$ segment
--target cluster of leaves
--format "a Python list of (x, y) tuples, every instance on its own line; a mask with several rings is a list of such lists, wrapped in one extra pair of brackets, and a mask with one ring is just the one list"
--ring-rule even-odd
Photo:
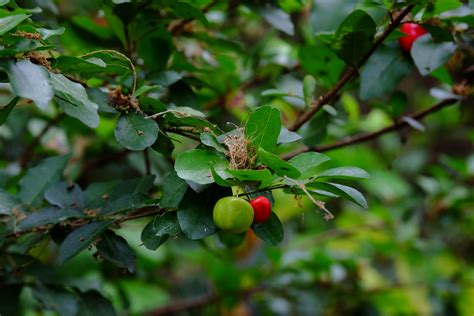
[[(199, 240), (205, 245), (215, 233), (219, 244), (231, 248), (246, 243), (247, 235), (229, 237), (219, 232), (212, 220), (212, 208), (220, 197), (232, 195), (230, 187), (241, 187), (240, 195), (247, 198), (265, 194), (278, 209), (275, 192), (304, 203), (308, 199), (329, 219), (333, 217), (324, 204), (339, 196), (367, 209), (367, 203), (362, 193), (350, 186), (350, 181), (369, 178), (368, 173), (351, 162), (334, 165), (329, 156), (302, 147), (302, 143), (311, 149), (329, 136), (337, 139), (361, 128), (359, 104), (339, 85), (333, 99), (297, 131), (290, 125), (314, 108), (323, 92), (340, 82), (340, 76), (362, 67), (358, 87), (360, 100), (372, 102), (386, 120), (402, 120), (414, 128), (423, 129), (421, 123), (404, 114), (409, 106), (408, 97), (396, 87), (415, 67), (422, 76), (430, 75), (446, 85), (432, 93), (443, 99), (461, 99), (449, 90), (454, 82), (465, 82), (452, 75), (457, 69), (448, 69), (446, 63), (457, 49), (465, 64), (473, 58), (463, 51), (463, 45), (471, 41), (461, 27), (472, 26), (471, 8), (456, 1), (292, 1), (280, 1), (276, 4), (230, 1), (98, 1), (83, 10), (95, 13), (62, 18), (53, 2), (40, 8), (24, 9), (14, 1), (0, 1), (0, 79), (9, 89), (7, 105), (0, 109), (0, 144), (4, 150), (0, 172), (0, 235), (2, 271), (0, 275), (11, 295), (17, 295), (25, 285), (43, 307), (67, 315), (83, 315), (99, 309), (107, 315), (114, 314), (112, 304), (93, 288), (78, 284), (61, 284), (51, 275), (39, 276), (49, 262), (63, 264), (86, 249), (96, 247), (95, 257), (133, 273), (137, 268), (136, 250), (119, 233), (122, 223), (136, 218), (155, 216), (147, 223), (141, 223), (139, 235), (145, 248), (156, 251), (168, 238)], [(430, 32), (416, 41), (409, 57), (399, 50), (396, 41), (402, 34), (390, 29), (394, 14), (409, 10)], [(284, 239), (281, 219), (274, 213), (268, 222), (252, 225), (253, 232), (271, 246), (279, 245)], [(33, 249), (56, 247), (51, 258), (36, 261)], [(292, 18), (310, 8), (310, 23), (293, 24)], [(345, 130), (330, 131), (341, 126), (341, 108), (335, 97), (341, 96)], [(301, 37), (296, 51), (286, 37)], [(249, 55), (248, 46), (261, 36), (257, 45)], [(378, 33), (389, 35), (385, 43), (379, 43)], [(459, 14), (440, 14), (454, 9), (460, 10)], [(257, 34), (259, 29), (268, 29), (268, 35)]]

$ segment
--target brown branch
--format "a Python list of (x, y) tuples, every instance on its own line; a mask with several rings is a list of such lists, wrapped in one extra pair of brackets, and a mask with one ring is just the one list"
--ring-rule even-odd
[[(168, 305), (152, 310), (145, 314), (148, 316), (153, 316), (174, 315), (179, 312), (192, 309), (211, 304), (217, 302), (222, 298), (222, 294), (210, 293), (210, 294), (188, 299), (178, 300)], [(242, 290), (237, 293), (231, 294), (228, 295), (235, 295), (239, 297), (243, 298), (251, 296), (256, 293), (261, 292), (267, 288), (264, 286), (258, 286), (256, 287)]]
[(63, 111), (62, 113), (60, 113), (46, 124), (40, 132), (26, 148), (23, 152), (21, 157), (20, 158), (20, 165), (22, 168), (26, 167), (26, 166), (31, 159), (32, 157), (33, 151), (47, 132), (55, 125), (66, 115)]
[(350, 81), (358, 75), (358, 70), (370, 57), (379, 47), (384, 41), (398, 26), (406, 15), (413, 9), (414, 5), (409, 5), (401, 12), (399, 16), (390, 23), (385, 31), (377, 39), (369, 50), (361, 59), (356, 66), (348, 68), (343, 74), (339, 81), (335, 85), (334, 87), (314, 101), (310, 110), (301, 114), (293, 125), (288, 129), (291, 131), (296, 131), (316, 114), (325, 104), (329, 104), (339, 93), (342, 88)]
[[(118, 224), (124, 222), (131, 220), (150, 216), (160, 214), (165, 211), (165, 210), (157, 206), (148, 207), (144, 207), (131, 212), (124, 216), (116, 219), (114, 222)], [(53, 227), (50, 225), (44, 225), (46, 226), (34, 227), (20, 231), (10, 232), (5, 236), (9, 238), (14, 237), (16, 238), (29, 233), (36, 232), (42, 232), (46, 233)], [(87, 217), (70, 221), (62, 222), (61, 225), (65, 227), (73, 228), (73, 229), (98, 220), (98, 217)]]
[(428, 108), (400, 118), (391, 125), (374, 132), (345, 137), (338, 141), (328, 144), (319, 146), (305, 147), (290, 153), (284, 156), (283, 159), (287, 160), (301, 153), (312, 151), (323, 152), (364, 142), (374, 139), (393, 131), (398, 130), (409, 125), (404, 118), (411, 118), (417, 120), (419, 120), (430, 114), (440, 110), (448, 106), (455, 104), (460, 100), (456, 99), (446, 99)]

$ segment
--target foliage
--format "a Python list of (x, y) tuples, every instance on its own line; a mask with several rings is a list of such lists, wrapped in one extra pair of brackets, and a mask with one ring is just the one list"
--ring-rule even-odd
[[(472, 315), (473, 283), (472, 248), (474, 157), (472, 153), (474, 130), (467, 123), (472, 117), (472, 82), (473, 4), (456, 0), (366, 1), (283, 0), (279, 1), (179, 1), (157, 0), (129, 1), (0, 1), (0, 149), (0, 315), (41, 315), (52, 312), (61, 315), (156, 315), (187, 310), (208, 314), (234, 313), (335, 315), (346, 314), (446, 314)], [(234, 195), (248, 200), (264, 194), (272, 203), (273, 211), (268, 220), (239, 235), (217, 229), (211, 213), (218, 199)], [(397, 29), (404, 20), (419, 23), (430, 33), (417, 38), (409, 54), (401, 51), (397, 42), (403, 34)], [(378, 147), (357, 144), (377, 139)], [(425, 127), (419, 120), (431, 115)]]

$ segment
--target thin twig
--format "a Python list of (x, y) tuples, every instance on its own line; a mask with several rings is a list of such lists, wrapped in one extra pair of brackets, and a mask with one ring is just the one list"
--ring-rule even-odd
[(310, 110), (301, 114), (293, 125), (288, 129), (292, 132), (297, 130), (314, 116), (325, 104), (329, 104), (339, 93), (342, 88), (350, 81), (357, 76), (358, 70), (370, 57), (379, 47), (384, 41), (398, 26), (406, 15), (413, 9), (414, 5), (407, 6), (393, 22), (389, 24), (386, 30), (377, 39), (369, 50), (356, 65), (347, 69), (337, 83), (325, 94), (314, 101)]
[(66, 113), (62, 112), (55, 117), (46, 124), (40, 132), (26, 148), (23, 152), (23, 153), (20, 159), (20, 165), (23, 169), (27, 164), (29, 160), (30, 161), (31, 160), (33, 151), (40, 141), (48, 131), (62, 119), (65, 115), (65, 114)]
[(427, 116), (448, 106), (455, 104), (460, 100), (457, 99), (446, 99), (426, 109), (413, 113), (413, 114), (404, 116), (395, 121), (392, 125), (386, 127), (370, 133), (364, 133), (357, 135), (345, 137), (338, 141), (328, 144), (319, 146), (307, 147), (300, 149), (283, 156), (283, 160), (287, 160), (299, 154), (310, 151), (323, 152), (364, 142), (374, 139), (393, 131), (398, 130), (409, 125), (404, 118), (411, 118), (417, 120), (419, 120)]

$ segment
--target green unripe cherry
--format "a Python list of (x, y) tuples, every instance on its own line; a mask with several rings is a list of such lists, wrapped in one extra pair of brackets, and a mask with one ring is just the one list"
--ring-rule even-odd
[(244, 199), (236, 197), (223, 197), (215, 204), (213, 212), (213, 219), (216, 226), (222, 230), (234, 233), (243, 233), (250, 227), (253, 221), (254, 214), (252, 206)]

